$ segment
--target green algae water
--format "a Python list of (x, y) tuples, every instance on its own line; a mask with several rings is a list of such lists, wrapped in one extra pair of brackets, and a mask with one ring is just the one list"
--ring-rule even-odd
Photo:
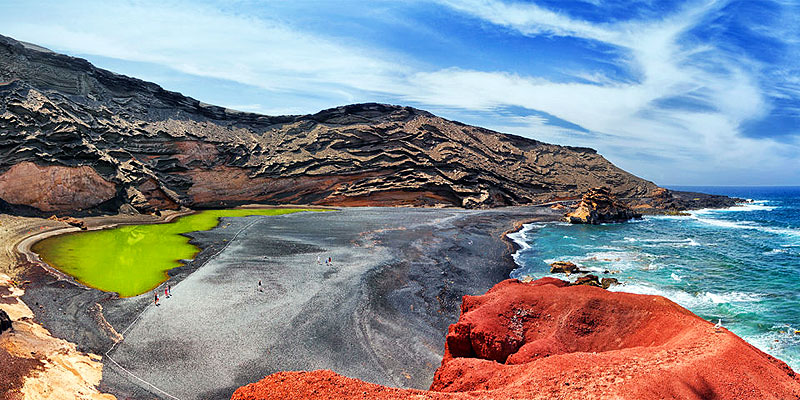
[(209, 230), (218, 225), (220, 217), (240, 217), (260, 215), (279, 215), (312, 210), (298, 209), (228, 209), (224, 210), (208, 210), (178, 218), (170, 223), (121, 226), (111, 229), (65, 234), (45, 239), (35, 244), (32, 249), (49, 265), (73, 277), (84, 285), (108, 292), (116, 292), (123, 297), (135, 296), (149, 291), (168, 279), (167, 271), (183, 264), (178, 260), (191, 259), (200, 251), (197, 247), (189, 243), (190, 239), (182, 234), (197, 231)]

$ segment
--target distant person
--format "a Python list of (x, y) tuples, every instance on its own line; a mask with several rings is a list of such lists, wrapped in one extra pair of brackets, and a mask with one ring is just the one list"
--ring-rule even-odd
[(258, 290), (259, 292), (263, 292), (262, 286), (262, 282), (259, 278), (258, 285)]
[(330, 257), (328, 257), (327, 264), (330, 265), (332, 264), (332, 258)]
[(168, 297), (171, 297), (171, 285), (168, 284), (167, 287)]
[(169, 298), (169, 290), (166, 286), (164, 289), (164, 298)]
[(321, 265), (321, 257), (318, 255), (316, 259), (317, 264), (320, 265)]
[(159, 306), (159, 297), (157, 292), (155, 292), (154, 302), (155, 306)]

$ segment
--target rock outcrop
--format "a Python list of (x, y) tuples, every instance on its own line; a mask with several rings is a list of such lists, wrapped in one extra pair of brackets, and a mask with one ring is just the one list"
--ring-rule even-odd
[(573, 198), (596, 186), (608, 186), (619, 198), (648, 199), (659, 187), (618, 168), (591, 149), (553, 145), (450, 121), (418, 109), (380, 104), (359, 104), (330, 109), (311, 115), (265, 116), (208, 105), (147, 82), (99, 69), (84, 60), (49, 52), (0, 36), (0, 210), (42, 215), (97, 211), (115, 212), (125, 203), (141, 212), (186, 207), (219, 207), (251, 202), (338, 205), (439, 205), (475, 208), (535, 203)]
[(550, 264), (551, 266), (550, 273), (563, 273), (569, 275), (573, 273), (587, 272), (582, 270), (575, 264), (571, 262), (565, 261), (557, 261)]
[(642, 215), (635, 212), (625, 204), (619, 201), (612, 193), (609, 189), (602, 187), (592, 188), (584, 194), (581, 201), (576, 210), (566, 214), (565, 217), (566, 221), (575, 224), (597, 224), (615, 222), (624, 222), (636, 218), (640, 218)]
[(0, 310), (0, 334), (3, 332), (12, 328), (12, 322), (10, 318), (7, 313), (3, 310)]
[(604, 399), (608, 398), (641, 399), (679, 398), (684, 399), (799, 398), (800, 378), (784, 363), (762, 352), (727, 330), (716, 331), (713, 325), (663, 297), (611, 292), (591, 286), (569, 286), (567, 282), (552, 278), (544, 278), (530, 283), (511, 280), (501, 282), (482, 296), (464, 296), (460, 320), (449, 328), (444, 357), (429, 391), (393, 389), (341, 376), (329, 371), (281, 372), (237, 390), (232, 399), (311, 399), (326, 398), (349, 399), (510, 399)]

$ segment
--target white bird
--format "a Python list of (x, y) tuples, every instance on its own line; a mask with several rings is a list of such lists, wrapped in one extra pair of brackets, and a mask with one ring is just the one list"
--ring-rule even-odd
[(722, 324), (721, 319), (719, 319), (717, 324), (715, 324), (714, 329), (718, 331), (722, 328)]

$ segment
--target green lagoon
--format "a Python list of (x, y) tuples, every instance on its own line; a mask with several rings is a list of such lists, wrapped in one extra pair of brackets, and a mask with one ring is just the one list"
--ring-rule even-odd
[(302, 209), (228, 209), (224, 210), (208, 210), (181, 217), (169, 223), (137, 225), (124, 225), (111, 229), (65, 234), (45, 239), (35, 244), (32, 249), (49, 265), (73, 277), (84, 285), (108, 292), (116, 292), (123, 297), (135, 296), (149, 291), (168, 279), (167, 271), (183, 264), (178, 260), (194, 258), (200, 249), (189, 243), (190, 239), (182, 234), (197, 231), (209, 230), (217, 226), (221, 217), (240, 217), (258, 215), (279, 215), (303, 211), (315, 211)]

